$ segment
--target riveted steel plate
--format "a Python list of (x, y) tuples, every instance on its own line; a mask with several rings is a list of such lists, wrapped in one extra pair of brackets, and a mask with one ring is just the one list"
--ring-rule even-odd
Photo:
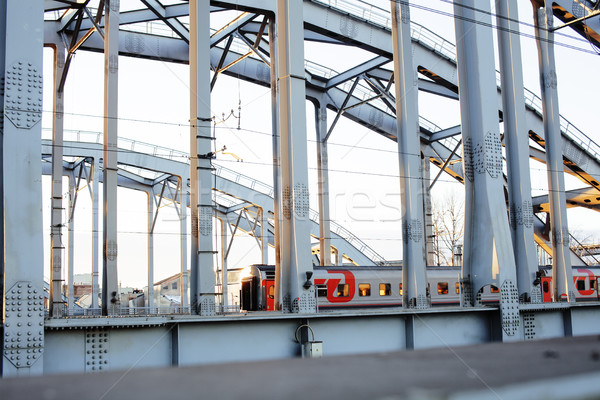
[(25, 129), (29, 129), (41, 120), (43, 80), (41, 68), (27, 61), (18, 61), (6, 69), (4, 99), (5, 108), (4, 106), (5, 116), (18, 128)]
[(18, 368), (29, 368), (42, 356), (44, 344), (44, 297), (43, 292), (35, 287), (32, 282), (24, 281), (18, 281), (6, 292), (5, 301), (4, 340), (4, 347), (3, 356)]

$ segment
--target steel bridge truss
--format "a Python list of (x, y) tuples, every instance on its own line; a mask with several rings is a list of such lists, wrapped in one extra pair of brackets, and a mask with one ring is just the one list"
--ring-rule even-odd
[[(584, 310), (575, 306), (571, 264), (577, 257), (569, 248), (566, 205), (597, 209), (600, 199), (600, 147), (558, 113), (552, 34), (554, 15), (598, 45), (597, 5), (586, 0), (535, 3), (535, 20), (543, 87), (541, 99), (523, 87), (516, 11), (516, 0), (498, 1), (498, 25), (507, 27), (499, 33), (501, 72), (494, 71), (490, 2), (455, 1), (457, 46), (410, 20), (408, 1), (391, 2), (391, 13), (361, 1), (214, 0), (165, 5), (155, 0), (142, 0), (143, 8), (122, 11), (118, 0), (100, 0), (93, 9), (91, 0), (39, 0), (26, 5), (16, 0), (0, 3), (1, 62), (4, 73), (2, 166), (4, 263), (3, 310), (4, 331), (2, 372), (4, 376), (60, 370), (43, 351), (62, 351), (85, 337), (85, 348), (71, 353), (78, 359), (65, 370), (75, 371), (82, 356), (86, 371), (113, 368), (101, 354), (110, 352), (116, 368), (128, 365), (117, 354), (122, 345), (118, 330), (108, 333), (103, 327), (147, 327), (143, 339), (171, 348), (148, 365), (214, 362), (218, 356), (204, 349), (199, 359), (181, 351), (199, 331), (197, 313), (210, 325), (203, 334), (219, 330), (215, 314), (227, 308), (227, 256), (238, 229), (255, 237), (264, 263), (269, 263), (267, 245), (276, 247), (276, 307), (285, 313), (255, 329), (253, 335), (317, 318), (314, 285), (302, 285), (312, 270), (313, 251), (326, 266), (333, 250), (358, 264), (384, 263), (383, 259), (342, 230), (335, 232), (329, 216), (327, 143), (342, 115), (398, 143), (402, 196), (404, 310), (399, 311), (404, 348), (435, 345), (439, 341), (423, 339), (431, 326), (445, 326), (446, 319), (462, 318), (475, 335), (458, 328), (448, 334), (452, 342), (531, 339), (536, 336), (580, 334), (598, 328), (580, 321), (598, 314), (597, 306)], [(62, 297), (63, 265), (66, 257), (72, 295), (74, 210), (84, 184), (93, 202), (92, 308), (98, 308), (98, 295), (102, 292), (102, 315), (116, 318), (122, 309), (118, 294), (116, 220), (117, 185), (148, 193), (148, 288), (154, 287), (153, 234), (160, 209), (167, 203), (174, 206), (181, 224), (181, 303), (190, 320), (168, 321), (162, 317), (71, 321), (63, 318), (74, 307), (72, 297)], [(190, 164), (136, 152), (120, 153), (117, 142), (119, 55), (190, 64)], [(210, 102), (210, 93), (222, 73), (272, 88), (274, 187), (265, 193), (223, 175), (224, 168), (212, 165)], [(455, 310), (456, 317), (429, 312), (425, 270), (431, 223), (427, 207), (430, 189), (439, 180), (428, 176), (430, 162), (465, 185), (466, 199), (462, 304), (475, 308)], [(105, 122), (102, 145), (82, 142), (72, 147), (63, 138), (63, 90), (75, 51), (103, 52), (105, 65)], [(372, 58), (341, 73), (304, 59), (303, 41), (356, 46), (373, 54)], [(51, 266), (48, 313), (53, 318), (45, 320), (41, 225), (41, 170), (52, 175)], [(40, 143), (42, 43), (55, 49), (53, 141)], [(442, 128), (420, 116), (416, 109), (418, 90), (460, 101), (462, 125)], [(306, 153), (305, 98), (314, 103), (319, 169), (319, 214), (310, 211)], [(535, 241), (553, 256), (554, 305), (542, 305), (536, 279)], [(528, 175), (530, 157), (549, 165), (549, 196), (530, 199), (531, 187)], [(388, 344), (398, 328), (395, 313), (366, 317), (371, 335), (383, 324), (392, 324), (381, 337)], [(478, 294), (486, 284), (500, 288), (501, 302), (495, 312), (479, 309)], [(211, 32), (210, 12), (241, 10), (232, 21)], [(103, 189), (102, 284), (99, 279), (99, 182)], [(587, 186), (580, 191), (564, 193), (563, 170), (579, 178)], [(347, 322), (325, 318), (317, 322), (328, 335)], [(221, 220), (221, 249), (212, 248), (213, 218)], [(187, 205), (190, 209), (191, 257), (187, 275)], [(70, 178), (66, 209), (62, 208), (62, 176)], [(284, 345), (271, 356), (291, 356), (290, 347)], [(155, 307), (153, 296), (147, 296), (144, 306), (150, 314)], [(508, 174), (503, 174), (502, 146), (506, 147)], [(51, 330), (66, 328), (81, 330), (66, 336)], [(501, 140), (498, 122), (499, 110), (506, 130)], [(221, 253), (220, 269), (214, 266), (214, 252)], [(327, 122), (327, 109), (336, 112), (333, 121)], [(544, 223), (533, 213), (549, 213)], [(70, 233), (65, 251), (63, 227)], [(318, 239), (318, 250), (312, 245), (311, 234)], [(490, 20), (488, 24), (473, 24), (480, 19)], [(412, 184), (415, 177), (425, 185)]]

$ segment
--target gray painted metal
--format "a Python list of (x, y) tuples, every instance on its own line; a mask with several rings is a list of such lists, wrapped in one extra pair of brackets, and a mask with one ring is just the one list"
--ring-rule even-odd
[(211, 169), (212, 139), (210, 109), (210, 22), (209, 5), (206, 1), (192, 0), (190, 4), (190, 23), (191, 27), (189, 51), (190, 69), (190, 156), (192, 238), (191, 255), (191, 283), (190, 290), (192, 311), (202, 315), (215, 315), (215, 278), (213, 268), (213, 246), (212, 242), (213, 216)]
[(483, 287), (491, 284), (500, 289), (501, 301), (502, 339), (507, 340), (520, 340), (523, 331), (518, 310), (519, 298), (516, 279), (516, 268), (503, 191), (502, 155), (496, 106), (487, 100), (496, 93), (490, 2), (478, 3), (472, 0), (454, 2), (455, 21), (463, 145), (465, 179), (465, 242), (462, 275), (464, 296), (473, 295), (471, 299), (464, 298), (465, 303), (471, 302), (476, 305), (478, 294)]
[[(414, 349), (444, 348), (491, 342), (498, 339), (499, 330), (492, 322), (497, 319), (498, 308), (468, 308), (419, 311), (377, 310), (337, 313), (330, 312), (308, 315), (269, 313), (254, 313), (212, 317), (183, 316), (92, 318), (51, 319), (46, 322), (46, 357), (44, 361), (44, 373), (83, 373), (86, 368), (85, 337), (89, 332), (108, 332), (108, 346), (106, 356), (108, 370), (123, 370), (133, 368), (170, 366), (172, 361), (171, 348), (179, 346), (179, 366), (188, 366), (299, 357), (300, 345), (294, 341), (294, 333), (299, 325), (308, 322), (323, 345), (325, 356), (331, 356), (396, 351), (410, 348), (406, 325), (412, 322)], [(522, 313), (528, 316), (529, 340), (563, 337), (567, 321), (574, 336), (597, 335), (600, 331), (600, 307), (596, 305), (520, 305)], [(570, 310), (570, 317), (566, 316), (565, 310)], [(137, 340), (130, 341), (134, 333)], [(340, 341), (340, 332), (345, 333)]]
[(312, 263), (310, 259), (310, 230), (306, 122), (303, 19), (303, 3), (278, 0), (276, 17), (277, 27), (277, 52), (279, 104), (278, 116), (280, 137), (282, 222), (281, 231), (281, 269), (275, 273), (279, 275), (280, 292), (276, 302), (281, 305), (276, 308), (297, 313), (315, 312), (316, 308), (315, 290), (311, 280), (312, 272)]
[(544, 7), (534, 6), (534, 15), (536, 31), (536, 40), (538, 47), (544, 123), (546, 158), (548, 185), (550, 201), (550, 222), (552, 231), (553, 295), (555, 301), (572, 301), (575, 295), (572, 276), (572, 271), (569, 256), (569, 236), (566, 209), (565, 189), (562, 152), (560, 140), (560, 118), (558, 101), (557, 82), (553, 44), (549, 41), (554, 40), (554, 33), (549, 30), (553, 25), (552, 5), (548, 2), (544, 2)]
[[(339, 22), (341, 23), (336, 28), (334, 23), (334, 25), (328, 26), (328, 30), (330, 27), (332, 30), (329, 33), (337, 35), (337, 37), (345, 38), (345, 40), (353, 40), (360, 35), (360, 40), (366, 40), (368, 35), (364, 34), (364, 32), (358, 32), (359, 28), (366, 25), (358, 25), (363, 22), (359, 18), (351, 17), (335, 11), (331, 14), (339, 14), (332, 17), (332, 21)], [(572, 325), (576, 313), (572, 311), (565, 312), (561, 309), (558, 313), (548, 312), (544, 315), (550, 316), (546, 318), (550, 321), (547, 325), (551, 328), (547, 328), (547, 334), (556, 334), (562, 330), (562, 334), (568, 334), (573, 333), (574, 329)], [(261, 1), (257, 0), (251, 1), (252, 0), (244, 1), (242, 0), (242, 6), (267, 7), (267, 6), (272, 7), (274, 6), (272, 2)], [(412, 327), (409, 329), (413, 332), (411, 333), (412, 338), (410, 339), (411, 345), (415, 345), (415, 338), (419, 336), (417, 336), (418, 330), (415, 330), (414, 318), (413, 317)], [(177, 358), (177, 364), (181, 356), (177, 350), (177, 357), (173, 357), (173, 350), (168, 351), (169, 362), (172, 363), (174, 358)], [(178, 327), (177, 334), (177, 344), (176, 348), (179, 349), (180, 341), (183, 337)], [(315, 14), (318, 18), (322, 18), (324, 14), (322, 11), (323, 7), (320, 7), (321, 11), (315, 11), (314, 14), (311, 10), (311, 15)], [(370, 29), (372, 30), (369, 33), (372, 37), (373, 35), (378, 36), (377, 29)], [(125, 322), (123, 321), (117, 322), (111, 319), (110, 325), (117, 324)], [(317, 80), (313, 80), (314, 84), (311, 83), (314, 89), (319, 87), (316, 83)], [(111, 344), (110, 348), (113, 349), (113, 335), (110, 336)], [(373, 28), (373, 24), (366, 23), (367, 29), (371, 24), (371, 28)], [(375, 48), (371, 42), (367, 45)], [(133, 51), (130, 44), (128, 51)], [(213, 2), (216, 3), (220, 3), (224, 4), (229, 2)], [(446, 57), (443, 55), (444, 51), (441, 51), (442, 58)], [(205, 351), (200, 351), (199, 354), (205, 354)], [(169, 48), (166, 52), (170, 52), (173, 48)], [(444, 326), (446, 323), (440, 323), (440, 326)], [(325, 33), (326, 29), (319, 29)], [(4, 43), (9, 43), (9, 40), (5, 40)], [(406, 335), (407, 330), (405, 327), (404, 331)], [(306, 7), (312, 10), (310, 5)], [(460, 335), (459, 339), (465, 337)], [(252, 79), (259, 79), (256, 76)], [(173, 47), (177, 50), (177, 45)], [(5, 160), (4, 165), (8, 165)], [(406, 343), (410, 340), (406, 338)], [(439, 58), (439, 54), (435, 56)], [(380, 115), (384, 115), (383, 111)], [(287, 348), (283, 350), (287, 352)], [(385, 29), (380, 30), (385, 32)], [(355, 29), (356, 26), (360, 27)], [(182, 51), (182, 48), (178, 49)], [(366, 121), (363, 118), (362, 121)], [(531, 311), (535, 313), (535, 310)], [(555, 316), (559, 314), (559, 317)], [(565, 325), (571, 325), (568, 327)], [(543, 328), (542, 331), (546, 331)], [(190, 345), (189, 348), (193, 348)], [(12, 200), (14, 204), (14, 199)], [(122, 353), (125, 354), (125, 351)], [(238, 3), (236, 0), (236, 4)], [(338, 31), (332, 29), (336, 29)], [(439, 49), (438, 53), (440, 53)], [(372, 109), (376, 107), (370, 108)], [(364, 114), (362, 117), (364, 118)], [(504, 313), (504, 309), (502, 312)], [(545, 317), (541, 317), (542, 319)], [(97, 321), (94, 323), (98, 323)]]
[(43, 2), (39, 0), (24, 2), (17, 0), (7, 0), (0, 5), (0, 64), (4, 81), (2, 95), (2, 170), (3, 240), (2, 289), (2, 375), (6, 377), (42, 373), (44, 342), (44, 308), (42, 214), (41, 160), (39, 156), (41, 149), (42, 79)]
[[(68, 228), (68, 253), (67, 257), (68, 263), (67, 271), (68, 281), (68, 290), (69, 292), (67, 305), (68, 309), (72, 309), (74, 301), (74, 287), (73, 283), (74, 273), (74, 257), (75, 239), (74, 235), (75, 227), (75, 208), (79, 190), (79, 186), (81, 175), (83, 171), (83, 162), (80, 162), (71, 169), (68, 178), (68, 185), (69, 201), (67, 226)], [(79, 168), (79, 175), (76, 177), (76, 169)]]
[(99, 283), (99, 231), (99, 184), (101, 176), (100, 159), (97, 157), (92, 160), (92, 169), (89, 175), (93, 179), (91, 187), (92, 205), (92, 221), (91, 225), (92, 229), (92, 250), (91, 254), (92, 278), (92, 309), (99, 309), (99, 296), (100, 292)]
[(270, 61), (269, 70), (269, 79), (271, 98), (272, 159), (273, 161), (273, 197), (274, 237), (273, 243), (275, 251), (275, 258), (274, 263), (276, 272), (275, 277), (275, 283), (274, 298), (279, 300), (275, 302), (277, 308), (280, 306), (281, 292), (281, 268), (281, 229), (282, 225), (281, 180), (281, 159), (279, 118), (278, 107), (279, 102), (278, 79), (279, 75), (278, 70), (277, 56), (278, 52), (278, 39), (275, 33), (275, 21), (272, 16), (269, 20), (268, 33)]
[[(457, 83), (454, 63), (455, 55), (454, 45), (421, 26), (413, 24), (413, 37), (415, 61), (427, 70), (435, 72), (441, 84), (456, 88)], [(187, 51), (177, 39), (126, 32), (120, 35), (127, 38), (122, 41), (121, 53), (154, 59), (158, 57), (162, 60), (169, 60), (175, 62), (187, 62)], [(582, 179), (600, 188), (600, 184), (592, 177), (600, 172), (600, 164), (596, 158), (600, 153), (600, 149), (585, 135), (564, 118), (562, 118), (563, 131), (564, 154), (576, 164), (584, 166), (587, 173), (580, 173)], [(362, 113), (352, 112), (358, 110), (347, 110), (346, 116), (390, 138), (396, 137), (387, 133), (396, 131), (394, 118), (375, 107), (367, 106)], [(543, 140), (543, 129), (541, 121), (541, 100), (530, 91), (526, 91), (527, 120), (530, 131), (534, 132)], [(267, 82), (261, 77), (268, 76), (268, 72), (261, 71), (261, 65), (245, 65), (257, 63), (257, 60), (247, 59), (240, 63), (241, 68), (229, 69), (231, 73), (262, 85)], [(352, 21), (357, 27), (358, 31), (368, 30), (375, 23), (363, 20)], [(361, 37), (349, 38), (334, 32), (327, 33), (361, 46), (369, 44), (354, 41)], [(93, 36), (85, 43), (86, 49), (96, 51), (98, 45)], [(381, 21), (380, 9), (370, 11), (377, 21)], [(373, 35), (390, 35), (384, 30), (372, 30)], [(391, 58), (391, 47), (387, 52), (382, 53)], [(428, 124), (424, 125), (422, 120), (422, 129), (427, 129)], [(327, 9), (327, 12), (335, 13), (335, 9)], [(144, 44), (139, 46), (131, 46), (132, 43)], [(335, 104), (341, 104), (335, 102), (330, 106), (335, 108)], [(219, 54), (213, 64), (219, 60)], [(51, 21), (46, 24), (56, 24)]]
[(64, 248), (62, 236), (62, 229), (63, 225), (62, 216), (63, 211), (62, 198), (63, 174), (62, 176), (63, 132), (63, 111), (64, 107), (63, 92), (59, 90), (58, 85), (65, 66), (65, 48), (57, 45), (54, 49), (54, 85), (53, 89), (54, 93), (53, 100), (53, 141), (54, 145), (52, 151), (53, 168), (52, 175), (51, 235), (50, 253), (51, 277), (49, 307), (49, 312), (52, 317), (62, 317), (65, 305), (62, 300), (62, 272), (64, 256)]
[(104, 117), (103, 182), (103, 262), (102, 311), (103, 315), (114, 315), (118, 313), (119, 304), (118, 273), (117, 208), (117, 165), (118, 153), (117, 149), (118, 127), (118, 89), (119, 37), (119, 0), (105, 0), (105, 22), (104, 59), (105, 72), (104, 81)]
[(533, 286), (538, 268), (538, 264), (533, 227), (533, 209), (531, 199), (531, 190), (529, 158), (529, 135), (525, 125), (525, 111), (523, 78), (517, 6), (517, 0), (502, 0), (496, 3), (497, 11), (498, 36), (500, 53), (500, 63), (503, 107), (504, 137), (506, 145), (510, 223), (517, 275), (517, 284), (519, 295), (524, 301), (541, 302), (540, 286)]
[(413, 64), (411, 45), (409, 1), (400, 3), (392, 1), (391, 6), (394, 59), (395, 102), (397, 125), (397, 135), (401, 200), (403, 252), (403, 307), (413, 307), (419, 309), (428, 308), (430, 301), (427, 294), (427, 281), (425, 251), (425, 230), (423, 212), (424, 199), (422, 189), (422, 163), (420, 149), (420, 141), (417, 104), (418, 84), (416, 68)]
[[(275, 208), (272, 197), (274, 190), (270, 186), (220, 166), (216, 166), (216, 190), (230, 194), (237, 198), (245, 199), (270, 212)], [(187, 163), (179, 161), (185, 154), (169, 149), (162, 149), (156, 154), (174, 154), (173, 160), (168, 158), (148, 154), (133, 152), (120, 152), (119, 163), (137, 168), (147, 168), (156, 171), (162, 171), (173, 176), (179, 176), (184, 182), (188, 180), (189, 168)], [(337, 224), (333, 223), (333, 230), (330, 235), (333, 247), (338, 249), (339, 255), (359, 265), (373, 265), (385, 261), (377, 253), (349, 231)], [(101, 148), (95, 143), (75, 142), (66, 141), (64, 145), (65, 157), (84, 157), (93, 160), (101, 158)], [(137, 190), (147, 191), (154, 183), (144, 178), (136, 177), (119, 170), (119, 185)], [(311, 224), (310, 234), (314, 237), (319, 237), (318, 214), (315, 210), (310, 210)], [(52, 146), (50, 142), (44, 141), (42, 155), (50, 155)], [(274, 245), (272, 232), (269, 232), (269, 245)], [(153, 148), (143, 143), (139, 148), (144, 149)], [(170, 200), (177, 202), (177, 198), (169, 197)], [(126, 175), (129, 179), (120, 179)], [(184, 199), (184, 205), (190, 202)], [(95, 139), (97, 134), (91, 135)], [(138, 180), (132, 182), (133, 177)], [(136, 146), (132, 144), (134, 151)], [(86, 139), (82, 135), (82, 140)], [(102, 182), (99, 178), (97, 182)]]
[(331, 265), (331, 232), (329, 198), (329, 184), (328, 163), (327, 142), (325, 139), (327, 135), (327, 111), (326, 104), (319, 102), (315, 107), (315, 127), (317, 134), (317, 153), (318, 177), (319, 227), (320, 265), (324, 266)]
[[(553, 9), (554, 15), (566, 23), (574, 21), (577, 19), (586, 17), (590, 15), (596, 10), (598, 9), (598, 3), (590, 0), (579, 0), (575, 1), (571, 0), (554, 0), (553, 5), (554, 3), (557, 7)], [(591, 18), (584, 21), (580, 21), (570, 26), (584, 38), (596, 46), (600, 46), (600, 18)]]
[(148, 293), (146, 296), (146, 306), (151, 310), (154, 306), (154, 292), (153, 294), (155, 280), (154, 279), (154, 231), (155, 221), (159, 211), (159, 206), (156, 207), (156, 211), (154, 211), (155, 195), (152, 187), (146, 192), (147, 196), (147, 225), (148, 229), (147, 238), (147, 281)]

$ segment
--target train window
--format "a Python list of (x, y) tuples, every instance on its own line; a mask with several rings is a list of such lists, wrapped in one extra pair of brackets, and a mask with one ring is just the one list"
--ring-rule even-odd
[(549, 291), (549, 286), (548, 281), (544, 281), (543, 284), (543, 291), (544, 293), (548, 293)]
[(440, 295), (444, 295), (448, 294), (448, 282), (438, 282), (437, 288), (439, 296)]
[(162, 290), (168, 290), (169, 289), (169, 285), (167, 284), (168, 285), (164, 285), (162, 288)]
[(367, 283), (362, 283), (364, 284), (359, 284), (358, 289), (359, 287), (359, 296), (361, 297), (370, 296), (371, 294), (371, 285)]
[(327, 295), (327, 287), (324, 285), (317, 285), (317, 296), (320, 297), (326, 297)]
[(379, 285), (380, 295), (381, 296), (390, 296), (391, 294), (391, 285), (388, 283), (382, 283)]
[(583, 280), (577, 280), (577, 290), (580, 291), (585, 290), (585, 281)]
[(490, 288), (490, 292), (493, 293), (498, 293), (499, 291), (498, 287), (497, 287), (493, 285), (491, 285)]
[(270, 285), (272, 286), (269, 286), (268, 291), (268, 298), (270, 299), (274, 299), (274, 285)]
[(596, 281), (594, 279), (590, 279), (590, 289), (594, 290), (595, 288), (596, 290)]
[(337, 289), (337, 297), (348, 297), (349, 295), (349, 285), (347, 284), (338, 284)]
[(174, 289), (177, 289), (177, 282), (173, 282), (171, 286), (173, 290)]
[(403, 294), (403, 285), (401, 282), (399, 285), (399, 293), (401, 297)]
[(456, 294), (460, 294), (460, 283), (458, 282), (457, 281), (455, 285), (456, 287)]

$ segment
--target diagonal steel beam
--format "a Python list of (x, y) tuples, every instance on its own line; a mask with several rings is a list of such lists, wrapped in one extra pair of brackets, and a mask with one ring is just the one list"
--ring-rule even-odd
[(372, 78), (364, 76), (365, 81), (377, 94), (381, 95), (381, 99), (394, 114), (396, 110), (395, 101), (395, 97), (387, 91), (385, 87), (384, 87), (376, 80)]
[(374, 58), (354, 67), (331, 78), (327, 82), (325, 88), (328, 89), (339, 85), (355, 78), (375, 68), (377, 68), (390, 62), (389, 58), (382, 56), (378, 56)]
[(187, 43), (189, 43), (189, 31), (185, 25), (179, 21), (176, 17), (167, 17), (166, 8), (156, 0), (141, 0), (156, 16), (168, 26), (182, 39)]
[(63, 92), (66, 79), (73, 54), (70, 48), (73, 48), (79, 43), (83, 43), (83, 38), (78, 42), (77, 39), (83, 19), (83, 9), (80, 9), (76, 14), (77, 21), (76, 24), (71, 41), (70, 47), (68, 53), (57, 90), (60, 94)]
[(462, 139), (460, 139), (457, 144), (440, 169), (440, 170), (432, 182), (429, 187), (430, 191), (434, 185), (444, 171), (456, 153), (458, 149), (462, 143)]
[(253, 45), (251, 42), (238, 32), (236, 32), (236, 37), (243, 41), (250, 49), (253, 53), (259, 57), (265, 64), (270, 65), (270, 62), (258, 49), (260, 45), (260, 40), (261, 36), (257, 36), (255, 43)]
[(218, 77), (223, 67), (224, 62), (228, 53), (234, 38), (233, 36), (229, 36), (228, 40), (226, 44), (223, 52), (215, 69), (213, 77), (211, 81), (211, 86), (210, 84), (211, 92), (216, 82)]
[(243, 13), (216, 32), (211, 36), (210, 42), (210, 46), (213, 47), (232, 34), (237, 30), (257, 17), (257, 14), (247, 13)]
[(227, 214), (252, 206), (252, 204), (248, 202), (245, 201), (237, 205), (230, 207), (227, 208), (226, 213)]
[(459, 125), (449, 128), (433, 133), (429, 138), (429, 143), (445, 139), (453, 136), (460, 135), (462, 131), (461, 126), (462, 125)]
[(67, 29), (77, 18), (80, 13), (84, 7), (86, 7), (90, 0), (86, 0), (86, 1), (78, 3), (77, 5), (72, 8), (68, 10), (61, 16), (60, 23), (60, 27), (57, 31), (61, 32)]
[[(165, 188), (167, 185), (168, 181), (164, 180), (162, 184), (161, 191), (158, 201), (155, 208), (156, 208), (154, 215), (152, 224), (149, 233), (153, 233), (160, 209), (161, 204), (164, 194)], [(151, 192), (154, 197), (154, 191), (152, 187)], [(156, 199), (153, 200), (156, 202)]]
[(98, 7), (95, 18), (91, 13), (90, 10), (86, 7), (85, 6), (84, 10), (89, 19), (93, 23), (94, 27), (89, 29), (92, 33), (94, 29), (98, 32), (103, 39), (104, 39), (104, 33), (102, 27), (99, 25), (101, 21), (103, 13), (104, 5), (104, 0), (101, 0)]
[(334, 128), (345, 109), (355, 89), (359, 82), (360, 77), (356, 77), (354, 82), (352, 86), (348, 92), (342, 104), (338, 109), (338, 111), (327, 133), (323, 139), (324, 144), (326, 142), (332, 133)]
[[(94, 26), (87, 31), (76, 43), (70, 47), (68, 57), (70, 58), (81, 45), (97, 30), (104, 41), (104, 34), (100, 26), (98, 25), (102, 18), (104, 6), (104, 0), (101, 0), (95, 18), (93, 18), (87, 7), (84, 7), (83, 10), (90, 19), (93, 19)], [(80, 17), (81, 21), (78, 21), (77, 28), (77, 35), (74, 36), (74, 38), (77, 36), (82, 22), (83, 22), (83, 13)], [(70, 65), (70, 59), (69, 62)]]

